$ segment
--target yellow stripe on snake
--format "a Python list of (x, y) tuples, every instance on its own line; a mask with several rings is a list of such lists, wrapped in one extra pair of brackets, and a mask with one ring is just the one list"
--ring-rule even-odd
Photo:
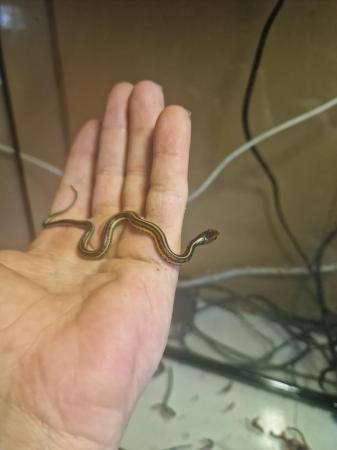
[(114, 231), (119, 224), (126, 222), (136, 229), (144, 232), (151, 236), (156, 246), (159, 255), (167, 262), (174, 264), (182, 264), (188, 262), (192, 257), (196, 247), (207, 244), (215, 240), (220, 235), (218, 231), (210, 229), (201, 233), (189, 242), (184, 252), (180, 254), (173, 252), (168, 243), (166, 236), (160, 227), (154, 223), (143, 218), (133, 211), (122, 211), (110, 217), (105, 224), (102, 233), (100, 246), (94, 250), (89, 248), (90, 241), (95, 231), (95, 225), (89, 220), (61, 219), (54, 219), (58, 216), (70, 210), (77, 200), (78, 194), (75, 188), (71, 186), (75, 195), (74, 199), (68, 207), (62, 210), (49, 215), (43, 222), (43, 226), (46, 227), (58, 225), (63, 226), (72, 226), (84, 228), (85, 232), (80, 239), (78, 246), (80, 254), (85, 257), (93, 259), (99, 259), (104, 257), (108, 251), (112, 242)]

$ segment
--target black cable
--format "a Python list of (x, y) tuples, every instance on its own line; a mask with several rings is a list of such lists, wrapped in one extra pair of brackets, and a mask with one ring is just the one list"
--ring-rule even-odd
[[(275, 5), (265, 23), (261, 32), (255, 52), (252, 65), (244, 95), (242, 107), (242, 112), (241, 117), (244, 134), (247, 141), (252, 139), (249, 122), (249, 110), (258, 70), (261, 62), (267, 38), (271, 28), (280, 10), (284, 3), (284, 0), (278, 0)], [(250, 150), (265, 173), (270, 183), (274, 200), (275, 210), (279, 221), (292, 244), (307, 266), (310, 265), (309, 259), (291, 229), (286, 219), (281, 203), (279, 186), (275, 176), (256, 146), (252, 146)]]
[[(285, 0), (279, 0), (275, 5), (266, 22), (262, 30), (255, 53), (251, 69), (244, 96), (242, 107), (242, 124), (246, 140), (251, 140), (252, 137), (249, 124), (249, 109), (258, 69), (262, 58), (267, 37), (273, 23)], [(276, 213), (281, 224), (287, 235), (302, 258), (308, 264), (308, 258), (292, 232), (288, 224), (284, 215), (280, 199), (280, 193), (277, 181), (273, 173), (256, 146), (252, 146), (250, 149), (256, 159), (264, 171), (270, 182), (274, 199)]]
[[(244, 296), (237, 294), (231, 298), (224, 299), (220, 302), (217, 301), (207, 300), (207, 303), (215, 305), (224, 309), (228, 309), (226, 303), (233, 302), (236, 307), (241, 307), (243, 302), (250, 306), (254, 305), (258, 314), (276, 323), (290, 336), (289, 340), (289, 344), (296, 340), (306, 344), (306, 350), (319, 350), (330, 367), (331, 361), (326, 352), (326, 350), (329, 345), (320, 343), (313, 334), (327, 334), (327, 325), (336, 326), (336, 318), (330, 314), (328, 320), (328, 324), (320, 322), (291, 315), (268, 299), (267, 297), (261, 295), (251, 294)], [(280, 348), (274, 347), (274, 351), (278, 351), (282, 346), (277, 346)], [(215, 290), (218, 287), (214, 286)]]
[[(322, 389), (324, 389), (324, 383), (326, 375), (331, 372), (336, 371), (337, 367), (337, 356), (336, 343), (332, 335), (331, 328), (331, 315), (329, 309), (324, 301), (319, 303), (321, 311), (322, 320), (326, 328), (327, 332), (327, 337), (329, 345), (332, 358), (330, 364), (326, 369), (322, 370), (319, 379), (319, 384)], [(324, 286), (322, 278), (321, 267), (324, 254), (327, 248), (337, 236), (337, 226), (324, 238), (319, 247), (314, 258), (312, 266), (313, 266), (316, 279), (317, 288), (319, 297), (323, 299), (325, 298), (324, 290)]]
[[(265, 371), (278, 371), (287, 375), (295, 377), (318, 382), (318, 376), (301, 373), (295, 369), (295, 366), (307, 356), (312, 351), (320, 351), (325, 358), (325, 350), (328, 344), (319, 342), (311, 335), (306, 326), (304, 330), (296, 326), (291, 322), (287, 325), (285, 316), (281, 322), (277, 321), (277, 315), (274, 318), (279, 324), (290, 336), (279, 344), (274, 346), (272, 350), (268, 351), (258, 358), (254, 358), (228, 346), (227, 344), (212, 337), (200, 330), (195, 323), (197, 315), (212, 307), (220, 308), (235, 314), (234, 305), (240, 308), (244, 300), (248, 306), (252, 304), (252, 298), (242, 296), (238, 293), (236, 298), (226, 296), (222, 299), (204, 299), (205, 305), (196, 308), (193, 321), (176, 337), (186, 355), (193, 353), (196, 355), (186, 342), (186, 338), (190, 335), (194, 335), (200, 338), (215, 352), (226, 360), (237, 360), (230, 363), (234, 371), (242, 369), (251, 371), (255, 371), (257, 380), (261, 376), (273, 380), (270, 376), (265, 374)], [(298, 353), (278, 363), (273, 363), (271, 360), (283, 349), (297, 341), (304, 343), (305, 347), (301, 346)], [(264, 297), (262, 299), (255, 297), (263, 307), (264, 311), (266, 305), (268, 310), (275, 310), (277, 314), (281, 311), (272, 301)], [(336, 388), (336, 383), (328, 380), (323, 381), (332, 388)], [(217, 291), (218, 286), (214, 285), (208, 289)], [(301, 386), (296, 385), (297, 392), (301, 394)], [(203, 289), (199, 288), (193, 291), (195, 295)], [(212, 371), (212, 368), (207, 368), (205, 364), (202, 368)], [(237, 318), (243, 318), (240, 311)], [(323, 372), (330, 372), (329, 368)], [(311, 391), (315, 395), (319, 392)], [(288, 386), (296, 386), (294, 385), (288, 383)], [(319, 331), (314, 330), (316, 334)]]
[(167, 346), (164, 353), (165, 357), (193, 367), (211, 372), (255, 386), (272, 392), (278, 394), (303, 401), (316, 406), (330, 410), (336, 413), (337, 407), (337, 396), (315, 391), (304, 387), (300, 387), (294, 384), (290, 384), (281, 380), (244, 368), (236, 367), (226, 363), (197, 354), (193, 352), (171, 346)]
[[(278, 345), (274, 345), (271, 341), (272, 346), (271, 350), (267, 351), (260, 357), (253, 357), (236, 350), (230, 347), (226, 344), (215, 339), (200, 330), (195, 323), (189, 326), (184, 333), (192, 333), (200, 338), (214, 351), (223, 357), (231, 359), (236, 358), (240, 366), (265, 370), (275, 370), (285, 368), (290, 365), (293, 366), (299, 362), (313, 350), (319, 350), (325, 358), (324, 351), (327, 344), (318, 343), (314, 337), (309, 332), (293, 325), (289, 324), (285, 318), (281, 321), (279, 317), (269, 315), (268, 318), (277, 322), (280, 327), (290, 336)], [(242, 297), (239, 293), (237, 296), (216, 301), (208, 299), (206, 300), (206, 307), (198, 308), (194, 320), (197, 318), (197, 315), (209, 308), (220, 308), (236, 315), (242, 321), (243, 319), (242, 314), (234, 309), (241, 308), (243, 300), (249, 305), (254, 298)], [(271, 361), (280, 351), (297, 341), (305, 344), (305, 348), (300, 349), (298, 353), (292, 356), (280, 363), (271, 363)], [(188, 349), (184, 339), (180, 340), (184, 347)], [(275, 304), (273, 309), (278, 309)], [(256, 328), (255, 332), (260, 332)], [(260, 316), (262, 311), (259, 311)]]
[[(256, 146), (252, 146), (250, 149), (253, 155), (265, 173), (271, 185), (275, 209), (279, 221), (290, 241), (297, 252), (304, 262), (316, 285), (316, 298), (320, 308), (325, 329), (330, 348), (332, 361), (329, 367), (325, 370), (325, 374), (337, 367), (337, 354), (327, 317), (329, 312), (325, 300), (320, 269), (321, 265), (319, 261), (313, 266), (291, 229), (286, 219), (282, 206), (279, 186), (275, 176)], [(277, 0), (262, 29), (255, 52), (252, 65), (243, 99), (241, 119), (242, 119), (242, 125), (245, 137), (247, 141), (252, 139), (249, 123), (249, 109), (256, 80), (257, 74), (262, 58), (267, 38), (271, 28), (276, 18), (284, 3), (284, 0)], [(325, 249), (332, 239), (328, 235), (320, 247)], [(322, 384), (322, 374), (320, 384), (322, 388)]]
[[(200, 308), (196, 308), (185, 329), (179, 331), (178, 342), (183, 346), (181, 350), (170, 347), (166, 348), (166, 356), (170, 357), (206, 370), (234, 377), (267, 389), (278, 391), (279, 383), (284, 383), (285, 390), (299, 398), (323, 405), (337, 407), (336, 396), (329, 396), (325, 394), (279, 380), (257, 372), (263, 370), (281, 371), (286, 374), (318, 382), (320, 387), (324, 390), (324, 383), (336, 388), (336, 383), (325, 379), (326, 375), (337, 367), (336, 342), (332, 333), (332, 329), (337, 323), (337, 316), (331, 313), (326, 305), (321, 273), (320, 269), (325, 250), (337, 234), (337, 228), (326, 237), (320, 246), (312, 263), (297, 240), (289, 226), (282, 208), (279, 185), (275, 176), (255, 145), (251, 150), (254, 156), (267, 176), (272, 188), (275, 210), (280, 223), (297, 252), (303, 260), (315, 283), (317, 304), (319, 304), (322, 320), (307, 319), (292, 315), (281, 309), (270, 300), (265, 297), (257, 295), (242, 296), (221, 285), (209, 286), (205, 289), (221, 294), (210, 300), (201, 287), (190, 291), (194, 298), (202, 297), (206, 305)], [(196, 316), (209, 307), (220, 307), (232, 313), (237, 314), (239, 319), (243, 319), (241, 314), (234, 310), (232, 303), (237, 305), (245, 300), (246, 304), (257, 306), (264, 317), (276, 322), (289, 335), (286, 339), (258, 358), (254, 358), (235, 349), (203, 332), (195, 323)], [(261, 32), (244, 96), (242, 108), (242, 124), (246, 139), (250, 141), (251, 135), (248, 118), (249, 109), (258, 70), (262, 57), (267, 37), (273, 23), (285, 0), (278, 0), (268, 18)], [(236, 363), (230, 365), (219, 361), (215, 361), (196, 354), (189, 349), (186, 340), (190, 333), (200, 338), (219, 355), (228, 360), (236, 359)], [(329, 365), (317, 375), (302, 374), (295, 370), (295, 366), (307, 356), (311, 351), (319, 351)], [(279, 363), (272, 361), (279, 352), (296, 341), (301, 344), (298, 353)], [(322, 343), (316, 337), (323, 334), (327, 337), (327, 343)], [(330, 349), (331, 357), (326, 353)]]
[[(250, 371), (262, 372), (277, 371), (285, 375), (317, 382), (319, 386), (323, 389), (319, 380), (320, 374), (314, 375), (302, 374), (296, 369), (296, 365), (313, 352), (319, 351), (328, 364), (328, 368), (323, 371), (323, 378), (331, 371), (331, 361), (326, 352), (329, 348), (329, 343), (325, 343), (319, 340), (318, 336), (326, 333), (326, 329), (319, 322), (294, 316), (279, 307), (266, 297), (254, 294), (248, 295), (242, 295), (225, 286), (218, 284), (205, 287), (201, 286), (193, 289), (188, 293), (197, 305), (193, 309), (193, 313), (188, 315), (187, 322), (181, 323), (184, 327), (180, 327), (177, 335), (172, 335), (185, 351), (192, 351), (187, 341), (188, 337), (193, 336), (200, 338), (210, 348), (226, 361), (231, 361), (232, 366), (238, 370), (246, 368)], [(284, 331), (288, 335), (281, 343), (275, 344), (268, 338), (272, 348), (260, 356), (255, 358), (243, 353), (223, 342), (212, 337), (198, 327), (195, 323), (198, 315), (210, 308), (219, 308), (237, 316), (239, 320), (248, 324), (241, 311), (243, 306), (249, 307), (249, 311), (253, 312), (277, 323)], [(297, 352), (279, 362), (273, 361), (285, 348), (292, 346), (298, 341), (300, 345)], [(336, 389), (336, 382), (323, 379), (325, 385)], [(330, 315), (329, 320), (334, 326), (337, 317)], [(325, 240), (327, 246), (331, 242), (331, 238)], [(250, 323), (251, 329), (256, 327)], [(321, 252), (321, 258), (325, 252)]]

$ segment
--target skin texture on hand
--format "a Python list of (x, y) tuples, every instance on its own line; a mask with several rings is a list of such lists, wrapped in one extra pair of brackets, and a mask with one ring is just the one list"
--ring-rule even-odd
[[(150, 237), (129, 227), (121, 228), (114, 238), (110, 253), (102, 260), (87, 260), (78, 255), (77, 244), (83, 230), (70, 227), (53, 227), (42, 230), (27, 252), (0, 251), (0, 449), (116, 449), (132, 409), (159, 362), (167, 340), (178, 273), (177, 267), (165, 263), (159, 256)], [(182, 222), (187, 198), (187, 175), (190, 140), (190, 114), (180, 106), (164, 106), (163, 90), (155, 83), (144, 81), (136, 84), (118, 83), (110, 92), (102, 122), (93, 120), (84, 125), (71, 148), (62, 179), (54, 200), (51, 213), (70, 205), (73, 195), (70, 184), (80, 193), (77, 202), (64, 217), (78, 219), (91, 218), (100, 232), (107, 218), (122, 210), (134, 210), (163, 229), (172, 248), (179, 252)], [(96, 235), (93, 246), (99, 242)]]

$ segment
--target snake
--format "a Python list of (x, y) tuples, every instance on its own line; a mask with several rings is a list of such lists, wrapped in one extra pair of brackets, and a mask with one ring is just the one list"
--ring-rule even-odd
[(44, 228), (52, 226), (72, 226), (84, 228), (84, 232), (78, 243), (78, 249), (81, 256), (91, 259), (102, 259), (108, 252), (112, 242), (115, 229), (122, 223), (126, 223), (138, 230), (147, 234), (152, 238), (158, 252), (162, 259), (167, 262), (172, 264), (179, 265), (188, 262), (192, 257), (196, 247), (203, 245), (208, 244), (217, 239), (219, 232), (213, 229), (208, 229), (199, 234), (187, 244), (185, 251), (180, 254), (175, 253), (170, 247), (166, 236), (162, 229), (156, 224), (142, 217), (134, 211), (122, 211), (108, 218), (105, 223), (102, 232), (99, 246), (95, 249), (90, 248), (90, 242), (95, 230), (95, 226), (90, 220), (70, 219), (67, 218), (57, 219), (57, 217), (69, 211), (78, 199), (78, 191), (72, 185), (71, 187), (74, 193), (74, 198), (69, 206), (46, 217), (42, 224)]

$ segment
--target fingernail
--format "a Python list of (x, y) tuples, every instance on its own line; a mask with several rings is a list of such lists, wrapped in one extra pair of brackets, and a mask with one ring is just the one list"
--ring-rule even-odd
[(186, 111), (189, 117), (191, 117), (192, 113), (191, 111), (185, 108)]

